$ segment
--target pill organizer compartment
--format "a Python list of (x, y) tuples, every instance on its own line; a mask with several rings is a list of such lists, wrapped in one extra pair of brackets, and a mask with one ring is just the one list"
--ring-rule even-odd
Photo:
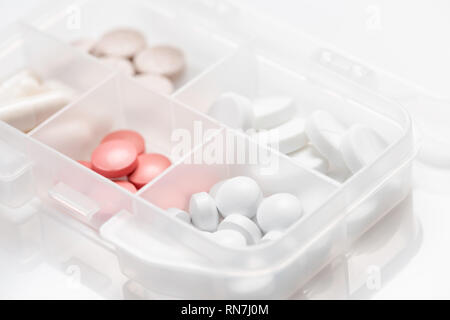
[[(199, 78), (193, 81), (175, 94), (176, 99), (206, 114), (217, 97), (226, 92), (234, 92), (251, 99), (275, 96), (285, 96), (293, 99), (296, 111), (293, 117), (307, 118), (314, 110), (323, 110), (329, 112), (348, 128), (354, 124), (364, 124), (374, 129), (386, 141), (391, 144), (401, 139), (404, 133), (403, 125), (407, 125), (407, 117), (401, 109), (393, 103), (380, 100), (375, 100), (371, 97), (362, 102), (355, 100), (350, 96), (341, 95), (301, 74), (292, 71), (260, 55), (256, 55), (244, 47), (234, 55), (222, 62)], [(331, 171), (330, 175), (341, 182), (345, 180), (335, 175)]]
[[(324, 263), (330, 259), (343, 242), (344, 230), (334, 230), (318, 242), (306, 247), (301, 259), (295, 259), (295, 263), (281, 263), (284, 252), (298, 251), (294, 237), (287, 237), (277, 241), (277, 246), (258, 245), (238, 250), (224, 247), (216, 243), (206, 235), (192, 226), (167, 216), (161, 209), (176, 207), (187, 210), (190, 197), (193, 193), (208, 191), (216, 182), (236, 176), (248, 176), (256, 180), (262, 189), (265, 197), (280, 192), (289, 192), (301, 198), (306, 217), (313, 213), (339, 187), (334, 181), (298, 166), (285, 157), (259, 146), (245, 136), (229, 131), (218, 136), (204, 146), (197, 149), (182, 162), (140, 191), (139, 196), (145, 200), (136, 202), (136, 212), (133, 214), (122, 212), (102, 227), (101, 234), (117, 248), (120, 262), (123, 270), (129, 277), (163, 294), (185, 297), (205, 298), (208, 296), (213, 298), (286, 296), (294, 291), (299, 282), (290, 277), (284, 278), (288, 272), (291, 276), (307, 277), (309, 273), (314, 271), (310, 264), (317, 260)], [(196, 164), (195, 160), (203, 159), (214, 149), (224, 157), (223, 162), (207, 164)], [(145, 205), (147, 201), (160, 208), (153, 212)], [(245, 154), (240, 165), (233, 160)], [(256, 154), (261, 156), (254, 162), (248, 160)], [(227, 139), (229, 144), (221, 143)], [(293, 269), (299, 271), (295, 276)]]
[[(131, 129), (140, 133), (147, 142), (147, 152), (154, 152), (163, 154), (170, 158), (172, 163), (176, 163), (182, 157), (186, 155), (181, 151), (172, 155), (172, 150), (176, 142), (171, 136), (178, 130), (193, 137), (197, 126), (211, 135), (217, 134), (222, 128), (218, 125), (205, 118), (200, 114), (189, 110), (179, 103), (171, 100), (161, 95), (155, 94), (124, 76), (118, 75), (106, 81), (94, 90), (75, 102), (64, 110), (51, 118), (29, 135), (35, 139), (45, 144), (53, 150), (60, 152), (67, 165), (88, 175), (100, 183), (116, 189), (114, 183), (77, 163), (73, 160), (82, 160), (89, 161), (91, 154), (107, 134), (115, 130), (124, 129)], [(53, 197), (61, 197), (60, 193), (66, 194), (70, 198), (78, 198), (76, 190), (83, 192), (89, 190), (89, 194), (102, 201), (109, 216), (119, 211), (114, 211), (110, 203), (114, 198), (109, 196), (100, 185), (94, 188), (77, 179), (78, 187), (74, 190), (65, 186), (64, 181), (53, 189), (56, 193)], [(92, 214), (90, 211), (95, 210), (97, 204), (85, 198), (83, 211), (88, 211), (88, 221)], [(72, 176), (72, 172), (68, 170), (67, 175)], [(195, 147), (195, 143), (190, 146)]]
[(189, 20), (178, 17), (163, 7), (156, 5), (154, 1), (138, 1), (134, 0), (125, 2), (118, 0), (96, 0), (92, 1), (60, 1), (56, 9), (52, 10), (52, 14), (44, 19), (37, 19), (33, 24), (63, 41), (69, 42), (88, 37), (98, 39), (105, 33), (121, 27), (132, 27), (146, 35), (148, 46), (161, 45), (172, 45), (179, 48), (186, 54), (186, 69), (183, 75), (175, 82), (176, 86), (181, 86), (229, 54), (236, 47), (233, 43), (211, 32), (202, 26), (196, 24), (195, 17)]
[[(298, 61), (290, 61), (286, 68), (281, 59), (268, 59), (264, 54), (266, 50), (259, 39), (250, 43), (232, 57), (226, 57), (232, 45), (221, 46), (222, 39), (217, 30), (204, 34), (202, 27), (193, 22), (194, 38), (205, 42), (191, 44), (193, 52), (214, 50), (213, 59), (199, 59), (196, 76), (189, 82), (176, 95), (177, 102), (155, 95), (125, 77), (113, 76), (47, 121), (28, 136), (0, 122), (0, 136), (33, 164), (31, 168), (36, 194), (43, 202), (41, 225), (52, 226), (42, 232), (52, 235), (44, 242), (59, 253), (79, 242), (86, 244), (85, 248), (72, 251), (58, 260), (65, 267), (78, 259), (87, 263), (89, 269), (102, 271), (101, 263), (84, 251), (95, 252), (105, 251), (117, 255), (123, 275), (150, 288), (178, 297), (194, 298), (286, 298), (339, 254), (344, 254), (349, 245), (409, 192), (410, 162), (413, 156), (410, 121), (402, 109), (374, 93), (361, 88), (354, 88), (344, 80), (335, 87), (328, 82), (291, 71), (305, 71), (303, 64), (310, 66), (309, 55), (315, 44), (307, 38), (298, 38), (306, 48)], [(341, 184), (321, 174), (300, 166), (285, 156), (271, 150), (279, 161), (281, 170), (278, 175), (260, 175), (262, 166), (236, 165), (193, 165), (180, 160), (200, 153), (200, 145), (193, 143), (194, 153), (184, 152), (176, 156), (174, 165), (135, 195), (131, 194), (79, 164), (73, 159), (86, 158), (105, 133), (129, 125), (143, 134), (152, 150), (167, 154), (175, 144), (169, 140), (172, 129), (181, 127), (191, 133), (197, 129), (195, 119), (201, 119), (202, 127), (220, 129), (220, 124), (196, 113), (195, 109), (204, 113), (212, 100), (224, 90), (231, 90), (255, 96), (264, 94), (285, 94), (295, 98), (300, 116), (305, 116), (315, 109), (325, 109), (347, 124), (363, 122), (372, 126), (390, 142), (388, 149), (372, 164)], [(307, 215), (290, 228), (284, 237), (270, 243), (241, 249), (230, 249), (216, 243), (194, 228), (165, 214), (164, 209), (170, 206), (186, 207), (188, 197), (222, 178), (235, 175), (249, 175), (257, 178), (266, 193), (288, 190), (304, 195)], [(154, 7), (143, 1), (133, 1), (131, 8), (117, 2), (93, 1), (80, 2), (69, 1), (46, 9), (47, 14), (33, 20), (33, 24), (45, 32), (38, 34), (78, 57), (78, 51), (57, 41), (53, 36), (65, 41), (74, 40), (82, 35), (99, 35), (116, 24), (121, 15), (100, 15), (110, 6), (122, 9), (128, 19), (151, 26), (147, 13), (151, 11), (162, 17), (161, 27), (180, 18), (180, 8), (174, 16), (157, 0)], [(79, 24), (81, 28), (67, 29), (68, 4), (79, 4), (81, 17), (102, 17), (104, 23)], [(247, 21), (251, 14), (241, 13), (230, 28), (249, 25), (254, 28), (258, 20)], [(65, 244), (57, 247), (58, 238), (65, 237), (65, 227), (73, 231), (73, 236), (67, 236)], [(76, 139), (60, 138), (50, 132), (67, 131)], [(210, 145), (226, 132), (216, 132), (205, 145)], [(102, 65), (93, 58), (80, 54), (94, 67)], [(184, 38), (184, 27), (192, 22), (183, 18), (183, 26), (177, 38)], [(352, 95), (342, 95), (340, 87), (352, 87)], [(317, 188), (304, 189), (300, 183), (303, 179)], [(255, 143), (235, 132), (248, 147)], [(155, 113), (143, 116), (140, 111), (147, 108)], [(89, 11), (100, 3), (106, 5)], [(161, 102), (158, 107), (148, 102)], [(79, 121), (87, 113), (90, 118)], [(195, 58), (188, 52), (189, 60)], [(209, 45), (212, 38), (215, 45)]]
[[(88, 91), (110, 76), (112, 72), (107, 68), (73, 50), (51, 36), (41, 33), (29, 26), (21, 24), (14, 24), (2, 33), (4, 41), (0, 49), (0, 62), (1, 66), (0, 81), (5, 80), (24, 70), (29, 70), (34, 74), (46, 85), (46, 81), (53, 83), (55, 87), (66, 86), (71, 92), (72, 99)], [(21, 116), (12, 117), (10, 124), (28, 132), (52, 114), (56, 110), (38, 110), (34, 109), (33, 112), (22, 112)], [(1, 107), (5, 108), (21, 99), (10, 101), (5, 101)]]

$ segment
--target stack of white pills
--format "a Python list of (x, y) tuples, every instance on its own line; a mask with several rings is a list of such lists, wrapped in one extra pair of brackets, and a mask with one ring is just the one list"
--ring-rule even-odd
[(172, 208), (167, 210), (167, 213), (188, 223), (205, 232), (214, 240), (226, 246), (239, 247), (261, 243), (279, 238), (286, 230), (303, 216), (303, 209), (300, 201), (296, 196), (286, 193), (275, 194), (265, 198), (259, 185), (251, 178), (244, 176), (240, 176), (219, 182), (210, 189), (209, 193), (203, 192), (192, 195), (189, 205), (189, 213), (182, 210)]
[(339, 181), (344, 181), (352, 174), (369, 164), (386, 149), (387, 143), (371, 128), (360, 123), (347, 128), (328, 112), (319, 110), (304, 118), (296, 116), (297, 110), (293, 98), (281, 96), (270, 96), (253, 100), (233, 92), (228, 92), (219, 96), (209, 108), (208, 114), (217, 120), (235, 129), (247, 131), (252, 138), (257, 139), (260, 144), (268, 145), (289, 156), (301, 165), (328, 175)]
[(127, 75), (135, 77), (136, 80), (152, 90), (164, 94), (171, 94), (174, 90), (174, 86), (173, 82), (182, 74), (185, 68), (185, 60), (184, 53), (179, 49), (175, 47), (167, 45), (148, 46), (145, 36), (140, 32), (136, 30), (128, 28), (121, 28), (105, 33), (98, 41), (93, 39), (80, 39), (72, 43), (76, 47), (99, 58), (106, 64), (122, 72)]
[(55, 80), (43, 81), (30, 70), (23, 70), (9, 77), (0, 83), (0, 120), (9, 124), (24, 132), (28, 132), (56, 112), (68, 104), (73, 99), (74, 93), (72, 89)]

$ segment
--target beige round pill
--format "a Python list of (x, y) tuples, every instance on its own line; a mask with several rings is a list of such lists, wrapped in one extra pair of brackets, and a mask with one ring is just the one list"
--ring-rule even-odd
[(117, 29), (109, 32), (103, 35), (103, 36), (97, 43), (93, 49), (93, 53), (98, 56), (107, 56), (114, 57), (131, 58), (140, 51), (146, 46), (146, 41), (144, 36), (139, 32), (135, 30), (131, 29)]
[(113, 57), (101, 57), (100, 60), (105, 64), (109, 66), (113, 69), (117, 70), (127, 75), (132, 76), (135, 74), (135, 71), (132, 63), (128, 59)]
[(86, 53), (90, 53), (94, 47), (96, 43), (96, 40), (89, 38), (81, 38), (72, 42), (71, 45), (82, 51)]
[(185, 67), (185, 58), (183, 53), (180, 49), (170, 46), (157, 46), (145, 49), (136, 55), (134, 59), (134, 63), (137, 71), (141, 73), (146, 73), (157, 74), (171, 78), (175, 78), (181, 74)]
[(170, 95), (174, 90), (174, 86), (171, 81), (167, 78), (159, 75), (147, 74), (143, 74), (141, 75), (137, 75), (135, 78), (136, 80), (147, 88), (153, 91), (163, 94)]

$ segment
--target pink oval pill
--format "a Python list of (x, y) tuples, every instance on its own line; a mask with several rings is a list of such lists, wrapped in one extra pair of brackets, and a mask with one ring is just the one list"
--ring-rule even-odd
[(171, 162), (168, 158), (163, 155), (159, 154), (143, 154), (138, 157), (138, 164), (136, 169), (129, 177), (129, 181), (135, 185), (138, 189), (142, 187), (158, 176), (169, 167), (171, 166)]
[(78, 160), (77, 162), (86, 167), (90, 169), (92, 169), (92, 166), (90, 162), (88, 161)]
[(117, 178), (128, 175), (136, 169), (137, 165), (137, 152), (135, 146), (130, 142), (123, 140), (112, 140), (101, 144), (92, 152), (91, 163), (94, 171), (108, 178)]
[(113, 132), (109, 134), (104, 137), (101, 143), (114, 140), (125, 140), (133, 144), (136, 148), (138, 154), (141, 154), (145, 152), (145, 141), (143, 137), (138, 132), (131, 130), (119, 130)]
[(133, 193), (136, 193), (137, 191), (136, 187), (131, 183), (127, 181), (115, 181), (116, 184), (124, 188)]

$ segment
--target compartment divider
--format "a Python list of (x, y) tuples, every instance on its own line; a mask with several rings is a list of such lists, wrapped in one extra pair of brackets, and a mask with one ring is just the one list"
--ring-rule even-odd
[[(175, 168), (182, 164), (199, 150), (215, 139), (219, 136), (227, 129), (223, 128), (220, 128), (217, 133), (209, 137), (202, 143), (197, 146), (196, 146), (187, 154), (177, 161), (168, 169), (149, 183), (139, 190), (136, 194), (136, 196), (141, 197), (142, 194), (149, 188), (159, 181), (163, 179), (167, 175), (172, 172)], [(145, 199), (144, 200), (146, 201), (150, 203), (152, 203), (151, 202)]]
[(69, 110), (74, 106), (78, 105), (79, 102), (83, 100), (88, 96), (94, 93), (106, 83), (118, 76), (114, 73), (97, 85), (89, 90), (78, 96), (66, 106), (61, 109), (45, 120), (29, 132), (28, 131), (27, 135), (32, 136), (39, 132), (39, 131), (43, 129), (50, 123), (57, 119)]

